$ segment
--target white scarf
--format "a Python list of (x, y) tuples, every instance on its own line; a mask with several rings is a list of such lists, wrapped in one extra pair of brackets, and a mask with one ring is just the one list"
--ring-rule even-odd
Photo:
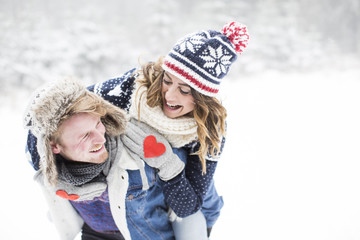
[[(137, 82), (131, 101), (131, 106), (129, 112), (131, 117), (138, 119), (138, 106), (140, 101), (140, 121), (144, 122), (154, 128), (168, 140), (173, 147), (178, 148), (183, 146), (197, 139), (197, 124), (194, 118), (186, 117), (181, 117), (172, 119), (166, 116), (160, 106), (152, 108), (146, 103), (147, 97), (147, 88), (143, 87), (139, 90), (137, 95), (136, 91), (140, 86)], [(142, 96), (140, 100), (139, 97)]]

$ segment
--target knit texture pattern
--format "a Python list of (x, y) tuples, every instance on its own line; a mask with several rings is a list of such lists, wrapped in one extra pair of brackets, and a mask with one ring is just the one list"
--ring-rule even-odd
[[(138, 94), (133, 94), (131, 107), (129, 112), (130, 116), (141, 121), (146, 123), (155, 129), (165, 137), (170, 143), (174, 147), (178, 148), (183, 146), (197, 139), (197, 124), (194, 118), (184, 117), (173, 119), (167, 117), (163, 112), (160, 106), (157, 106), (153, 108), (149, 107), (147, 103), (146, 104), (147, 94), (146, 96), (147, 88), (145, 87), (141, 87), (138, 92)], [(140, 111), (140, 119), (138, 119), (138, 111)], [(136, 83), (136, 88), (140, 87)]]
[(200, 31), (186, 36), (179, 40), (167, 55), (165, 56), (162, 68), (166, 71), (176, 76), (201, 93), (208, 96), (216, 96), (219, 90), (221, 80), (228, 74), (230, 66), (237, 58), (237, 53), (241, 54), (248, 43), (249, 37), (246, 26), (236, 22), (232, 22), (224, 26), (221, 32), (212, 30)]
[(106, 182), (106, 176), (102, 172), (105, 170), (107, 173), (110, 166), (110, 162), (108, 159), (104, 162), (99, 164), (82, 162), (68, 161), (64, 159), (61, 155), (57, 155), (57, 166), (59, 173), (59, 179), (67, 182), (75, 186), (79, 186), (92, 181), (97, 181)]

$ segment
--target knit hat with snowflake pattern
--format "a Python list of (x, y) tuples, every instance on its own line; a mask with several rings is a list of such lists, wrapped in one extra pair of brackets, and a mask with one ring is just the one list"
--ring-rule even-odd
[(237, 59), (237, 53), (241, 54), (248, 44), (249, 36), (246, 26), (236, 22), (232, 22), (225, 25), (220, 32), (212, 30), (202, 31), (188, 35), (178, 41), (176, 44), (164, 59), (162, 67), (165, 71), (170, 73), (177, 77), (202, 94), (209, 96), (216, 96), (219, 90), (219, 86), (222, 78), (226, 76), (232, 63)]
[(105, 127), (107, 135), (116, 136), (124, 132), (127, 121), (126, 112), (103, 99), (94, 93), (87, 91), (86, 89), (81, 83), (74, 79), (70, 78), (66, 78), (61, 80), (49, 83), (36, 91), (30, 101), (26, 109), (24, 117), (24, 127), (29, 130), (37, 139), (37, 149), (40, 159), (40, 169), (45, 176), (45, 180), (52, 185), (56, 185), (58, 176), (55, 158), (50, 145), (50, 138), (57, 130), (61, 120), (75, 101), (86, 93), (90, 94), (101, 103), (101, 107), (106, 110), (106, 115), (100, 119)]

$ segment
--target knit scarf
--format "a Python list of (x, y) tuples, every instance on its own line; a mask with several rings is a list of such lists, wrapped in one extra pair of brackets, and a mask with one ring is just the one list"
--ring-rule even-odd
[(96, 197), (101, 196), (107, 187), (107, 178), (111, 170), (111, 167), (118, 162), (123, 151), (123, 146), (120, 140), (120, 136), (114, 137), (110, 137), (106, 136), (106, 141), (105, 146), (108, 151), (109, 155), (108, 159), (104, 163), (100, 164), (82, 163), (77, 162), (61, 161), (64, 159), (58, 158), (57, 162), (58, 166), (58, 175), (59, 177), (56, 190), (60, 190), (72, 195), (78, 195), (79, 197), (76, 201), (92, 200)]
[(89, 163), (81, 162), (69, 161), (63, 158), (62, 156), (58, 155), (57, 158), (57, 164), (59, 175), (59, 179), (60, 179), (72, 185), (76, 186), (80, 186), (87, 183), (95, 181), (100, 182), (106, 182), (106, 176), (109, 170), (110, 164), (109, 158), (104, 162), (100, 164)]
[[(163, 112), (160, 106), (152, 108), (146, 103), (147, 97), (147, 88), (142, 86), (138, 92), (134, 91), (131, 102), (131, 106), (129, 112), (131, 117), (138, 119), (138, 110), (140, 110), (140, 119), (139, 120), (146, 123), (157, 130), (161, 134), (168, 140), (173, 147), (178, 148), (183, 146), (197, 139), (197, 124), (194, 118), (186, 117), (181, 117), (172, 119), (167, 117)], [(140, 87), (138, 83), (136, 83), (136, 90)], [(140, 104), (140, 109), (139, 108), (139, 102)]]

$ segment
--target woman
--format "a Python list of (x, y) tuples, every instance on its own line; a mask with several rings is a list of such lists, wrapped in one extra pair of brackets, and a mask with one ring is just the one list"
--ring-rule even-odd
[[(233, 22), (224, 26), (220, 32), (211, 30), (198, 32), (188, 35), (177, 42), (167, 56), (160, 58), (157, 62), (145, 64), (139, 72), (134, 68), (119, 78), (111, 79), (88, 88), (115, 105), (126, 110), (140, 121), (147, 123), (165, 136), (172, 145), (174, 152), (178, 154), (186, 164), (184, 171), (174, 178), (167, 181), (162, 181), (163, 192), (167, 203), (172, 211), (170, 215), (184, 218), (173, 222), (173, 228), (177, 239), (205, 239), (218, 217), (223, 204), (222, 198), (218, 196), (214, 186), (213, 177), (225, 140), (225, 128), (226, 110), (216, 98), (222, 78), (226, 76), (231, 65), (247, 45), (249, 37), (245, 25)], [(32, 151), (34, 140), (30, 135), (28, 142), (28, 147), (32, 156), (32, 160), (36, 167), (36, 151)]]
[[(223, 204), (222, 198), (218, 196), (213, 184), (213, 177), (219, 156), (225, 141), (225, 128), (226, 110), (216, 98), (221, 80), (228, 72), (230, 66), (236, 59), (236, 54), (241, 53), (246, 46), (249, 38), (246, 27), (236, 22), (232, 22), (224, 26), (221, 32), (215, 31), (202, 31), (191, 34), (180, 40), (165, 58), (161, 58), (155, 63), (149, 63), (143, 66), (141, 71), (135, 74), (135, 94), (133, 94), (129, 113), (153, 127), (167, 138), (174, 148), (185, 149), (188, 156), (185, 171), (174, 179), (164, 183), (163, 187), (166, 201), (171, 209), (180, 217), (186, 217), (195, 213), (201, 209), (206, 218), (207, 228), (210, 230), (219, 215), (220, 210)], [(197, 228), (189, 232), (189, 226), (195, 227), (194, 223), (200, 220), (196, 216), (194, 221), (189, 220), (190, 224), (184, 219), (180, 222), (175, 221), (173, 225), (177, 239), (190, 239), (185, 236), (181, 238), (178, 236), (188, 232), (192, 237)], [(116, 104), (111, 93), (108, 89), (104, 92), (104, 85), (109, 86), (112, 81), (102, 84), (99, 93)], [(112, 91), (117, 87), (111, 87)], [(186, 227), (186, 231), (181, 229)]]

